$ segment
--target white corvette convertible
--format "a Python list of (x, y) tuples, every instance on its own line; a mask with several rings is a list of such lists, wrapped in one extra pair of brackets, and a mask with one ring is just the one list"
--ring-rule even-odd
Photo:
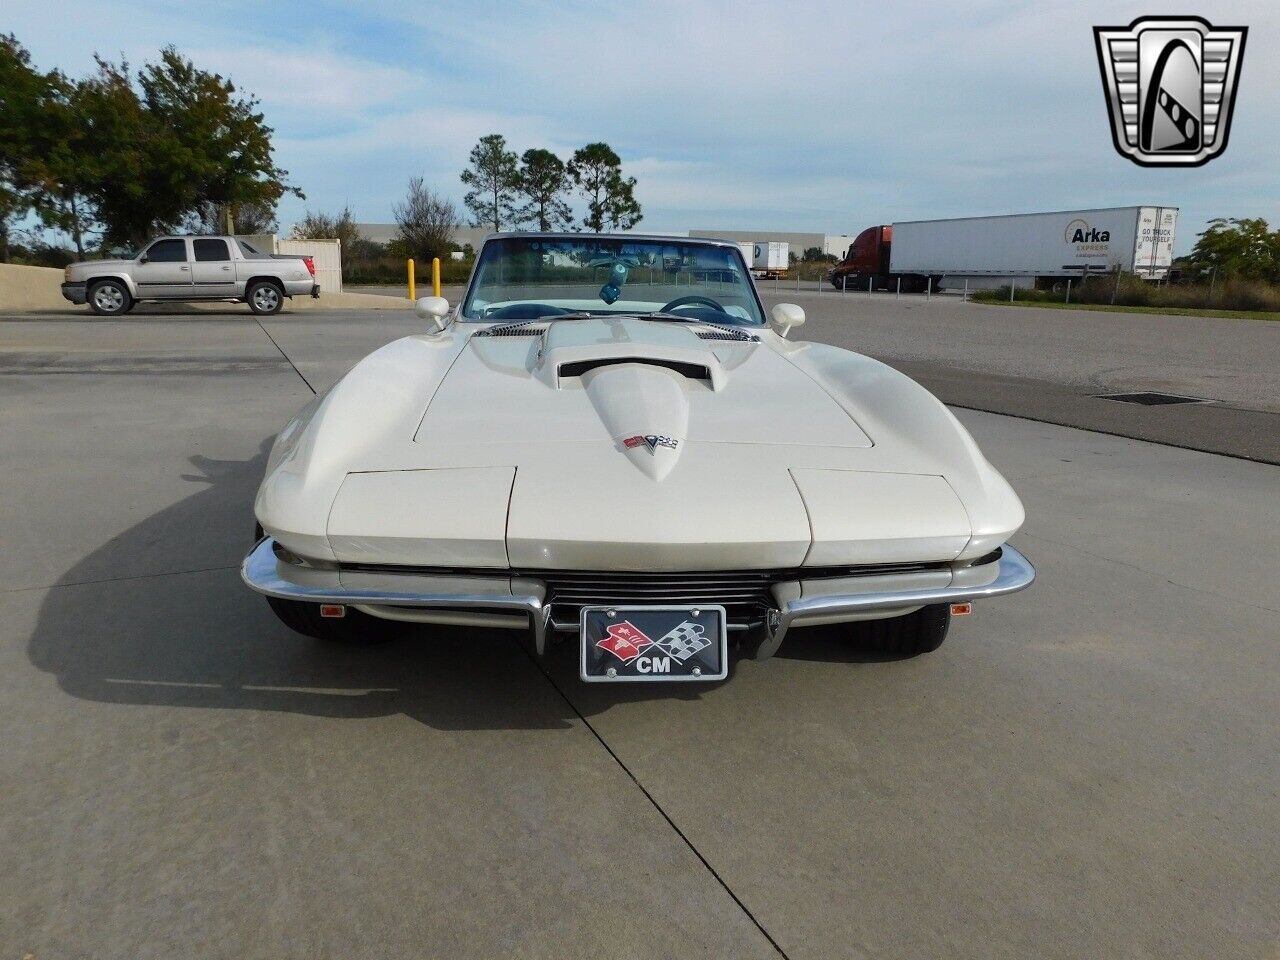
[(592, 681), (713, 680), (726, 677), (731, 646), (752, 657), (769, 657), (793, 627), (847, 623), (850, 639), (882, 654), (908, 656), (938, 648), (954, 613), (967, 613), (973, 600), (1017, 591), (1032, 583), (1035, 570), (1007, 541), (1025, 519), (1019, 499), (947, 408), (914, 381), (879, 362), (839, 348), (787, 338), (805, 319), (799, 306), (778, 303), (767, 318), (737, 245), (705, 240), (561, 234), (502, 234), (486, 240), (461, 303), (454, 308), (437, 296), (417, 301), (424, 331), (377, 349), (298, 415), (276, 439), (254, 508), (262, 536), (244, 561), (243, 576), (288, 626), (304, 634), (335, 640), (370, 641), (417, 623), (522, 629), (540, 654), (556, 636), (577, 637), (581, 677)]

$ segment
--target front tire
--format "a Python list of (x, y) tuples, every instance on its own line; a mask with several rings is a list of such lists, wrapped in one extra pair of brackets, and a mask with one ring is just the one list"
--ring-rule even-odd
[(267, 596), (267, 602), (280, 621), (292, 630), (305, 636), (329, 642), (359, 646), (376, 645), (396, 638), (404, 634), (409, 624), (401, 621), (384, 620), (348, 607), (342, 618), (321, 618), (319, 604)]
[(248, 288), (245, 298), (252, 312), (257, 315), (273, 315), (279, 313), (282, 308), (284, 299), (284, 292), (278, 285), (269, 281), (257, 281)]
[(133, 305), (132, 297), (123, 282), (117, 280), (109, 279), (95, 282), (88, 290), (87, 301), (92, 312), (101, 316), (119, 316), (129, 311)]
[(877, 656), (906, 659), (934, 651), (941, 646), (947, 635), (951, 619), (950, 604), (936, 604), (923, 607), (908, 615), (884, 619), (861, 621), (852, 625), (851, 641), (864, 651)]

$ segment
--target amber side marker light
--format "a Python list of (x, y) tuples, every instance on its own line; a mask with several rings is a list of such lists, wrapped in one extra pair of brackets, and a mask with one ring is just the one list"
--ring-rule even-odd
[(335, 604), (320, 604), (320, 616), (323, 618), (341, 618), (345, 617), (346, 609), (345, 605)]
[(950, 604), (950, 611), (953, 616), (960, 616), (969, 615), (972, 611), (972, 602), (959, 602)]

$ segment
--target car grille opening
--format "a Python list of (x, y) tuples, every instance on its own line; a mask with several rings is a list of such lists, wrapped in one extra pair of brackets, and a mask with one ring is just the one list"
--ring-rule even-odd
[(743, 627), (762, 622), (768, 610), (773, 605), (771, 586), (781, 578), (771, 571), (714, 573), (639, 573), (542, 571), (534, 575), (547, 584), (553, 622), (578, 624), (583, 606), (688, 605), (724, 605), (729, 624)]

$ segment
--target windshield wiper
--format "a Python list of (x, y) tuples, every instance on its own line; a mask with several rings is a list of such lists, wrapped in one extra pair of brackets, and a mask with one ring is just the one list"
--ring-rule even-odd
[(702, 323), (706, 322), (696, 318), (672, 313), (666, 313), (659, 311), (645, 313), (638, 313), (634, 315), (636, 319), (647, 320), (662, 320), (689, 323)]
[(670, 321), (702, 325), (729, 335), (736, 339), (752, 342), (756, 342), (760, 339), (735, 325), (727, 325), (676, 314), (658, 311), (650, 313), (637, 314), (636, 318), (642, 320)]

